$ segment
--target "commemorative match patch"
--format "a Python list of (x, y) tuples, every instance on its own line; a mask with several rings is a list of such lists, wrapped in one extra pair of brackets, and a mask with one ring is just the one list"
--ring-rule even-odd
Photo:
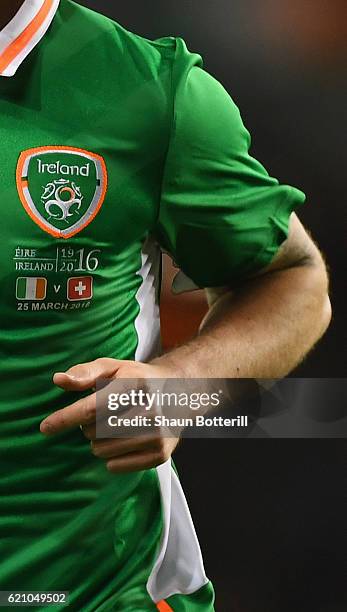
[(43, 230), (57, 238), (70, 238), (85, 228), (97, 215), (104, 201), (107, 189), (107, 169), (103, 158), (97, 154), (77, 148), (60, 146), (46, 146), (27, 150), (21, 153), (18, 162), (16, 175), (17, 187), (20, 199), (26, 211), (33, 221)]
[(47, 282), (46, 278), (24, 277), (19, 277), (16, 282), (16, 296), (18, 300), (40, 301), (45, 299), (47, 290)]
[(68, 279), (67, 284), (67, 297), (69, 301), (79, 301), (88, 300), (93, 297), (93, 278), (89, 276), (85, 277), (73, 277)]

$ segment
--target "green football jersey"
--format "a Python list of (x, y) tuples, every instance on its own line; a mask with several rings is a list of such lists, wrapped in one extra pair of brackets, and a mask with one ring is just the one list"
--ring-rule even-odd
[(238, 110), (224, 88), (204, 70), (201, 57), (188, 51), (183, 41), (170, 36), (153, 42), (130, 33), (113, 21), (66, 0), (26, 0), (11, 22), (0, 33), (0, 124), (1, 266), (0, 341), (2, 382), (0, 400), (1, 471), (0, 482), (0, 590), (70, 591), (70, 610), (89, 612), (160, 610), (213, 610), (213, 591), (206, 576), (195, 531), (180, 484), (169, 461), (159, 468), (129, 475), (113, 475), (91, 454), (89, 444), (79, 429), (46, 439), (39, 431), (40, 422), (52, 412), (70, 403), (74, 397), (53, 386), (52, 375), (76, 364), (104, 357), (147, 361), (160, 351), (159, 300), (161, 250), (168, 251), (184, 274), (199, 287), (230, 285), (268, 264), (287, 235), (290, 213), (306, 199), (300, 191), (278, 183), (249, 153), (250, 138)]

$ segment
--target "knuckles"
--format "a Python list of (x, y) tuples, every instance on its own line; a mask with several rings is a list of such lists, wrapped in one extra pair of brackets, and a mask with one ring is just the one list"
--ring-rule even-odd
[(169, 453), (165, 451), (160, 451), (162, 452), (157, 453), (155, 458), (155, 462), (153, 466), (153, 467), (157, 467), (167, 462), (170, 457), (170, 453)]
[(164, 438), (158, 437), (157, 439), (156, 437), (154, 444), (154, 448), (156, 452), (158, 457), (165, 460), (169, 459), (170, 454), (169, 451), (167, 444)]

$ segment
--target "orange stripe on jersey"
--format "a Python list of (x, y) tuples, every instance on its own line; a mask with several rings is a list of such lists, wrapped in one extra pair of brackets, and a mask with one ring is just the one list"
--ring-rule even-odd
[(173, 610), (163, 599), (161, 602), (157, 603), (157, 608), (159, 612), (173, 612)]
[(0, 56), (0, 72), (1, 74), (24, 48), (25, 48), (44, 22), (53, 6), (53, 0), (45, 0), (45, 1), (41, 8), (37, 14), (23, 31), (6, 49)]
[(42, 278), (38, 278), (37, 280), (36, 291), (36, 298), (39, 299), (44, 299), (46, 294), (46, 279)]

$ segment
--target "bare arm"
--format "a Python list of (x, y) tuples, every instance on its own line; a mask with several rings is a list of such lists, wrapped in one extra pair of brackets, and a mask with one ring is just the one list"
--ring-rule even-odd
[(154, 363), (182, 369), (182, 376), (203, 377), (277, 378), (288, 374), (312, 348), (328, 327), (331, 317), (331, 309), (328, 293), (328, 276), (322, 256), (296, 216), (292, 215), (289, 236), (272, 263), (268, 268), (233, 291), (227, 288), (207, 291), (210, 309), (201, 327), (200, 335), (189, 343), (158, 359)]
[[(233, 291), (225, 289), (208, 291), (211, 308), (202, 325), (200, 335), (189, 343), (172, 351), (148, 364), (107, 359), (100, 359), (90, 363), (75, 366), (66, 373), (55, 374), (54, 382), (65, 389), (79, 391), (90, 389), (98, 378), (161, 378), (174, 377), (257, 378), (261, 379), (282, 377), (292, 370), (310, 350), (325, 331), (330, 322), (331, 310), (328, 294), (328, 278), (324, 262), (318, 250), (297, 218), (292, 216), (290, 234), (271, 266)], [(95, 396), (90, 395), (54, 413), (41, 424), (41, 432), (50, 435), (81, 424), (86, 437), (91, 441), (92, 452), (101, 459), (105, 460), (107, 468), (114, 473), (141, 470), (159, 465), (168, 460), (178, 443), (177, 439), (164, 437), (158, 433), (153, 436), (124, 439), (96, 440), (96, 407)]]

